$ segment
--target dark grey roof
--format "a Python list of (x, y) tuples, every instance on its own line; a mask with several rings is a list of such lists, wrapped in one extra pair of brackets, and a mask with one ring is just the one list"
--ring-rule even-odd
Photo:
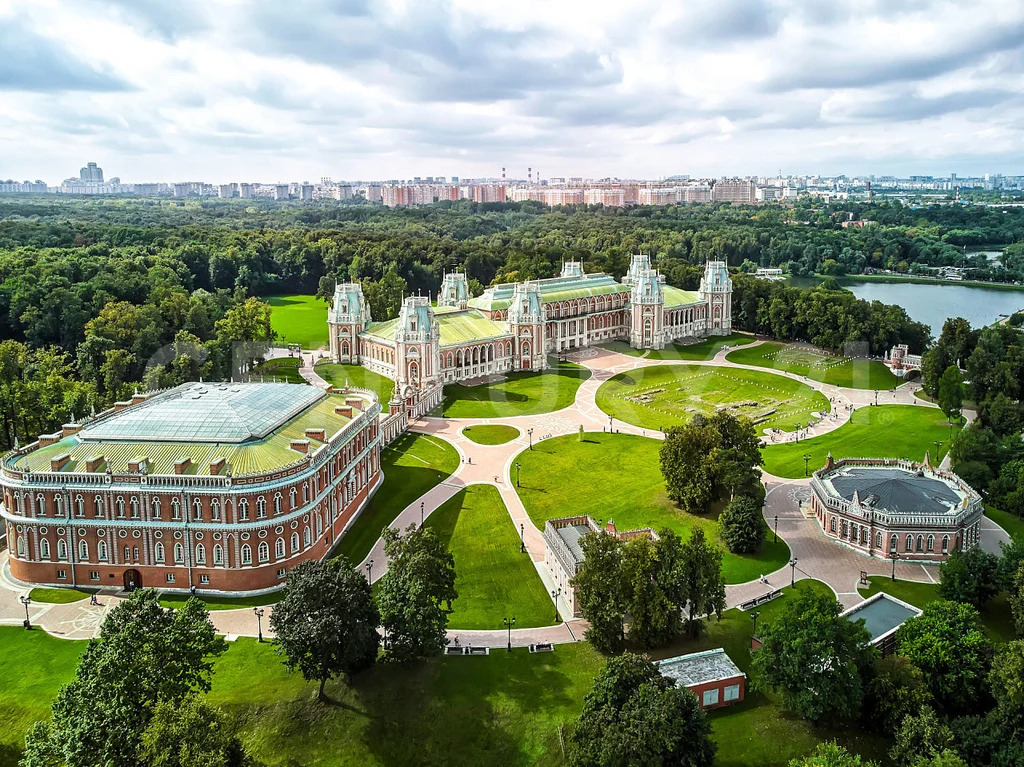
[(584, 559), (584, 555), (580, 544), (583, 537), (592, 532), (592, 528), (584, 524), (573, 524), (555, 528), (555, 532), (563, 541), (566, 545), (576, 564), (580, 564)]
[(920, 610), (906, 603), (895, 599), (881, 592), (874, 597), (844, 612), (844, 616), (849, 620), (854, 621), (863, 619), (867, 630), (873, 642), (899, 628), (906, 620), (921, 614)]
[(660, 673), (664, 676), (675, 680), (680, 687), (687, 687), (719, 680), (744, 676), (744, 675), (722, 648), (661, 660), (658, 664)]
[(863, 504), (874, 508), (898, 513), (921, 514), (943, 514), (956, 509), (963, 499), (946, 482), (931, 475), (922, 475), (897, 468), (855, 467), (842, 470), (827, 477), (838, 494), (847, 500), (851, 500), (855, 492), (859, 492), (860, 499)]

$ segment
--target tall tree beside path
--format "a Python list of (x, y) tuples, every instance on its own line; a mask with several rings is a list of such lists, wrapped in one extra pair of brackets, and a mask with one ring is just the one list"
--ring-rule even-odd
[(433, 656), (441, 652), (446, 643), (446, 629), (453, 602), (458, 596), (455, 587), (455, 561), (433, 529), (410, 526), (403, 534), (391, 527), (383, 532), (384, 550), (388, 560), (388, 570), (378, 583), (376, 599), (385, 633), (385, 657), (390, 660), (402, 661)]
[(694, 528), (689, 538), (683, 544), (674, 570), (667, 576), (671, 582), (669, 594), (677, 605), (686, 606), (687, 614), (686, 627), (692, 638), (704, 632), (704, 619), (714, 613), (720, 620), (725, 607), (725, 585), (722, 570), (721, 550), (708, 541), (702, 528)]
[(738, 495), (729, 501), (719, 518), (721, 536), (730, 552), (740, 554), (749, 554), (757, 552), (760, 548), (767, 530), (767, 526), (762, 510), (762, 503), (758, 498), (747, 495)]
[(249, 298), (243, 303), (238, 304), (229, 309), (223, 317), (215, 323), (216, 338), (221, 354), (228, 354), (232, 355), (231, 369), (234, 375), (245, 376), (256, 361), (263, 358), (275, 336), (271, 323), (271, 306), (255, 298)]
[(626, 610), (627, 596), (623, 588), (622, 570), (623, 544), (616, 536), (604, 531), (600, 531), (584, 536), (580, 544), (584, 557), (572, 581), (572, 587), (576, 589), (576, 601), (582, 615), (588, 622), (589, 626), (584, 637), (601, 652), (620, 652), (624, 644), (624, 621)]
[(26, 767), (138, 767), (142, 762), (143, 737), (161, 703), (176, 707), (195, 694), (209, 692), (214, 657), (225, 650), (225, 642), (217, 636), (205, 607), (199, 599), (189, 599), (179, 611), (161, 608), (156, 591), (140, 590), (108, 611), (97, 638), (90, 641), (72, 680), (60, 690), (52, 706), (50, 722), (37, 722), (28, 733), (22, 765)]
[(593, 690), (585, 696), (582, 714), (572, 727), (567, 740), (569, 764), (575, 767), (618, 767), (628, 765), (662, 765), (666, 767), (711, 767), (715, 752), (710, 726), (694, 694), (661, 675), (655, 665), (638, 654), (627, 653), (610, 659), (595, 680)]
[(938, 403), (940, 408), (947, 417), (947, 421), (951, 422), (954, 418), (959, 419), (963, 404), (963, 379), (958, 367), (950, 364), (943, 373), (939, 381), (938, 390)]
[(318, 699), (323, 700), (326, 681), (342, 674), (352, 675), (373, 665), (377, 656), (379, 644), (378, 626), (380, 618), (367, 580), (341, 558), (319, 561), (306, 561), (292, 569), (281, 600), (274, 606), (269, 625), (276, 635), (277, 651), (284, 655), (284, 663), (291, 670), (298, 669), (306, 680), (319, 682)]
[(760, 626), (762, 649), (752, 658), (757, 686), (780, 693), (784, 705), (806, 719), (819, 722), (830, 718), (851, 719), (859, 714), (864, 693), (863, 676), (878, 654), (870, 644), (870, 636), (862, 623), (849, 621), (841, 617), (842, 605), (832, 597), (801, 591), (783, 606), (777, 618)]

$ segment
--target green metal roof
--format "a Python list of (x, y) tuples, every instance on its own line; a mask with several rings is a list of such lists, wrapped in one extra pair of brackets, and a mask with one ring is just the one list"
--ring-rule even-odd
[[(88, 473), (87, 463), (90, 458), (102, 455), (104, 459), (91, 473), (102, 473), (109, 470), (114, 473), (127, 473), (129, 462), (140, 457), (147, 458), (149, 474), (175, 474), (175, 463), (186, 456), (191, 461), (184, 474), (210, 475), (210, 463), (222, 458), (228, 463), (234, 476), (264, 473), (278, 469), (302, 459), (304, 455), (290, 447), (291, 440), (309, 440), (311, 452), (323, 444), (305, 435), (306, 429), (323, 429), (329, 439), (352, 420), (335, 412), (335, 406), (344, 404), (345, 396), (352, 397), (357, 395), (329, 395), (313, 387), (296, 384), (242, 384), (243, 387), (288, 387), (297, 401), (304, 401), (310, 390), (319, 391), (319, 399), (294, 414), (265, 436), (242, 442), (221, 442), (204, 439), (186, 442), (163, 438), (141, 439), (93, 438), (90, 433), (99, 434), (98, 428), (109, 419), (102, 419), (96, 425), (18, 458), (13, 467), (25, 471), (51, 471), (51, 458), (67, 454), (71, 457), (61, 470), (65, 473)], [(108, 417), (112, 423), (137, 408), (140, 415), (148, 412), (142, 403)], [(133, 423), (145, 426), (145, 422), (132, 419)]]
[(457, 345), (477, 341), (492, 339), (509, 335), (506, 324), (490, 320), (474, 309), (467, 311), (439, 316), (440, 332), (440, 347)]
[(371, 322), (360, 335), (364, 335), (389, 342), (394, 342), (395, 329), (398, 323), (398, 317), (380, 322)]
[(664, 304), (665, 308), (673, 308), (692, 304), (701, 303), (699, 296), (696, 292), (683, 290), (672, 286), (663, 286), (664, 300)]
[[(543, 303), (572, 300), (596, 296), (629, 292), (629, 286), (616, 282), (612, 276), (604, 273), (592, 273), (579, 277), (556, 277), (537, 281)], [(480, 296), (469, 301), (469, 306), (483, 310), (494, 311), (504, 310), (509, 306), (515, 289), (515, 283), (502, 283), (489, 288)]]

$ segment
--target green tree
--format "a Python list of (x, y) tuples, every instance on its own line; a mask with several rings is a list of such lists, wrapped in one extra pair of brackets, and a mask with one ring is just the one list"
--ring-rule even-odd
[(263, 358), (275, 336), (271, 323), (271, 306), (255, 298), (250, 298), (230, 308), (215, 324), (216, 337), (219, 344), (233, 355), (232, 375), (246, 376), (256, 361)]
[(850, 719), (859, 713), (864, 694), (863, 675), (878, 654), (870, 645), (870, 636), (862, 623), (849, 621), (840, 617), (842, 605), (832, 597), (802, 591), (790, 596), (774, 621), (766, 622), (760, 630), (762, 648), (752, 659), (756, 687), (779, 692), (785, 706), (807, 719), (817, 722), (831, 717)]
[(790, 760), (789, 767), (877, 767), (876, 763), (862, 760), (859, 755), (851, 754), (843, 747), (838, 745), (835, 741), (818, 743), (814, 752), (806, 757)]
[(627, 765), (662, 765), (666, 767), (711, 767), (715, 751), (709, 724), (694, 695), (687, 690), (676, 687), (673, 681), (662, 676), (654, 664), (638, 655), (627, 653), (621, 656), (610, 658), (595, 680), (593, 690), (585, 696), (582, 714), (571, 728), (567, 740), (569, 763), (575, 767), (617, 767)]
[(875, 662), (872, 676), (866, 686), (864, 710), (868, 722), (889, 734), (895, 734), (905, 717), (919, 713), (922, 707), (931, 704), (933, 699), (922, 672), (903, 656), (890, 654), (882, 657)]
[(1009, 601), (1016, 630), (1018, 635), (1024, 636), (1024, 565), (1020, 565), (1014, 577), (1013, 582), (1008, 592)]
[(674, 566), (665, 576), (670, 599), (677, 605), (685, 605), (687, 609), (686, 627), (692, 638), (703, 632), (705, 618), (715, 614), (720, 620), (725, 607), (725, 585), (722, 570), (722, 551), (709, 542), (702, 528), (695, 527), (686, 541), (682, 544), (679, 557)]
[(761, 547), (767, 528), (762, 511), (762, 505), (757, 498), (746, 495), (737, 495), (727, 505), (719, 517), (720, 534), (730, 552), (741, 554), (756, 553)]
[(665, 438), (659, 452), (661, 470), (665, 479), (667, 492), (670, 499), (692, 513), (703, 513), (715, 498), (715, 484), (719, 469), (717, 454), (720, 436), (710, 424), (700, 422), (695, 418), (689, 424), (665, 429)]
[(968, 603), (980, 609), (1001, 590), (999, 574), (999, 559), (996, 555), (983, 551), (980, 547), (965, 552), (953, 551), (945, 562), (940, 565), (940, 595), (947, 600)]
[(275, 644), (289, 670), (298, 669), (306, 680), (319, 682), (318, 699), (325, 700), (324, 689), (327, 681), (341, 674), (352, 675), (372, 665), (376, 659), (379, 643), (378, 627), (380, 619), (368, 581), (341, 558), (322, 561), (304, 561), (291, 570), (281, 599), (274, 607), (269, 623), (276, 636)]
[(241, 767), (245, 764), (244, 752), (238, 740), (230, 734), (219, 711), (196, 695), (192, 695), (180, 702), (161, 702), (154, 708), (152, 718), (142, 736), (140, 752), (140, 762), (148, 767)]
[(992, 691), (997, 707), (1004, 718), (1020, 723), (1024, 723), (1024, 640), (1016, 640), (1003, 645), (994, 657), (989, 678)]
[(920, 759), (931, 760), (952, 749), (954, 745), (954, 739), (952, 731), (939, 717), (931, 707), (925, 706), (918, 714), (907, 716), (896, 733), (895, 742), (890, 751), (890, 756), (898, 767), (915, 767)]
[(908, 658), (924, 675), (939, 710), (945, 713), (960, 713), (974, 710), (984, 695), (984, 683), (990, 668), (992, 651), (990, 642), (981, 628), (977, 610), (969, 604), (939, 600), (925, 606), (922, 615), (911, 618), (905, 622), (896, 635), (898, 653)]
[(115, 606), (106, 615), (97, 638), (90, 641), (72, 680), (60, 690), (52, 706), (52, 721), (35, 725), (27, 737), (23, 764), (33, 767), (44, 765), (134, 767), (140, 764), (140, 749), (155, 708), (163, 702), (176, 707), (194, 693), (209, 692), (214, 657), (225, 650), (224, 641), (217, 637), (204, 605), (197, 599), (189, 599), (181, 609), (172, 612), (161, 607), (155, 590), (140, 590)]
[(627, 614), (629, 639), (644, 648), (650, 648), (667, 642), (679, 632), (679, 608), (670, 600), (666, 590), (666, 582), (662, 575), (663, 569), (658, 557), (659, 550), (652, 538), (640, 536), (626, 542), (622, 549), (621, 570), (622, 586)]
[(584, 558), (572, 580), (572, 585), (576, 590), (576, 603), (582, 615), (589, 623), (584, 637), (601, 652), (620, 652), (624, 644), (623, 624), (626, 612), (627, 596), (623, 588), (622, 570), (623, 544), (616, 536), (604, 531), (598, 531), (583, 537), (580, 544)]
[(959, 368), (955, 365), (949, 365), (942, 374), (938, 386), (938, 403), (940, 408), (947, 417), (948, 422), (955, 418), (959, 419), (962, 410), (963, 400), (963, 380)]
[(385, 634), (385, 658), (400, 661), (433, 656), (441, 652), (446, 643), (446, 629), (452, 603), (458, 596), (455, 587), (455, 564), (452, 555), (432, 529), (409, 526), (404, 535), (392, 527), (383, 532), (384, 551), (388, 561), (388, 570), (378, 582), (376, 598)]

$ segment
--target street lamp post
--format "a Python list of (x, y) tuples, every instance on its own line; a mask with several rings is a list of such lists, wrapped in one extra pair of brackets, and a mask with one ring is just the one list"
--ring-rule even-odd
[(561, 593), (561, 586), (556, 590), (552, 590), (551, 594), (554, 602), (555, 612), (555, 617), (554, 619), (555, 623), (560, 622), (560, 617), (558, 611), (557, 601)]
[(26, 630), (30, 630), (32, 628), (29, 615), (29, 606), (31, 603), (30, 597), (23, 595), (19, 597), (21, 602), (25, 608), (26, 617), (24, 623)]
[(517, 471), (516, 484), (517, 487), (520, 487), (520, 476), (521, 464), (517, 462), (515, 465)]
[(532, 434), (534, 429), (532, 427), (527, 429), (527, 433), (529, 438), (529, 448), (532, 452)]
[(805, 477), (809, 475), (808, 474), (809, 468), (808, 470), (809, 461), (811, 457), (809, 454), (805, 454), (804, 453), (803, 458), (805, 461)]
[(520, 524), (521, 542), (521, 553), (525, 552), (525, 531), (524, 524), (522, 523)]
[(513, 616), (511, 619), (507, 618), (504, 618), (504, 623), (507, 629), (508, 633), (508, 639), (507, 648), (508, 652), (512, 652), (511, 637), (511, 632), (512, 628), (515, 624), (516, 619)]
[(613, 425), (614, 417), (611, 415), (609, 415), (609, 431), (610, 433), (614, 433)]
[(939, 451), (943, 443), (942, 441), (936, 440), (933, 443), (935, 447), (936, 451), (936, 453), (935, 458), (938, 459)]
[(795, 568), (799, 558), (794, 557), (794, 558), (790, 560), (789, 564), (791, 568), (791, 587), (795, 586)]
[(757, 620), (760, 614), (760, 611), (754, 611), (750, 614), (753, 620), (753, 625), (752, 636), (756, 638), (756, 630)]
[(258, 627), (258, 642), (262, 644), (263, 640), (261, 620), (265, 612), (264, 608), (257, 607), (253, 607), (254, 613), (257, 619)]
[(421, 510), (420, 508), (421, 514), (420, 525), (421, 529), (423, 527), (424, 519), (424, 503), (425, 502), (421, 501)]
[(366, 565), (366, 569), (368, 574), (367, 579), (368, 577), (368, 581), (372, 586), (372, 567), (374, 562), (371, 558)]
[(777, 533), (778, 519), (778, 515), (774, 515), (774, 526), (773, 543), (777, 542)]
[(889, 556), (892, 561), (892, 567), (891, 580), (895, 582), (895, 568), (896, 562), (899, 558), (899, 555), (897, 551), (892, 551)]

